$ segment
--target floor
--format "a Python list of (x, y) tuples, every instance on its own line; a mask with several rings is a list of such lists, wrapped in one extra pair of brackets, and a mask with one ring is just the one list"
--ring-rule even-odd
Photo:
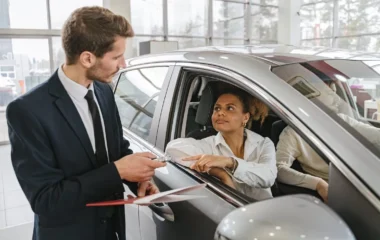
[(19, 225), (33, 221), (34, 215), (26, 198), (24, 194), (21, 189), (13, 170), (10, 157), (10, 145), (1, 145), (0, 148), (0, 229)]
[(6, 119), (6, 114), (5, 109), (6, 111), (6, 106), (0, 106), (0, 143), (3, 142), (9, 142), (8, 131)]

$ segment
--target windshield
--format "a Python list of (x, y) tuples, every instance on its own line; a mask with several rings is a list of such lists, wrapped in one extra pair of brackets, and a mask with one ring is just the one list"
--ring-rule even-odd
[(319, 106), (325, 111), (340, 118), (334, 118), (359, 140), (371, 150), (378, 149), (373, 152), (378, 155), (380, 148), (380, 77), (378, 66), (378, 62), (350, 60), (335, 60), (325, 60), (293, 64), (275, 67), (271, 70), (277, 75), (293, 87), (312, 102)]

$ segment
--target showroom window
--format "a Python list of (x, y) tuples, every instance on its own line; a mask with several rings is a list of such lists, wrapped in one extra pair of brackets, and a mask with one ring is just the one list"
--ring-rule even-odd
[(301, 21), (300, 25), (301, 29), (301, 42), (303, 46), (310, 47), (320, 46), (347, 49), (354, 51), (361, 51), (378, 52), (380, 49), (380, 18), (378, 14), (380, 6), (380, 2), (376, 0), (370, 0), (366, 1), (358, 0), (329, 0), (325, 1), (319, 0), (303, 0), (300, 12)]
[(140, 56), (139, 47), (139, 43), (143, 41), (156, 40), (159, 38), (165, 40), (178, 42), (178, 49), (182, 49), (194, 47), (225, 45), (238, 45), (262, 43), (277, 43), (278, 5), (278, 0), (201, 0), (193, 1), (171, 0), (147, 0), (143, 1), (131, 1), (131, 23), (135, 31), (135, 38), (133, 41), (133, 52), (126, 57)]

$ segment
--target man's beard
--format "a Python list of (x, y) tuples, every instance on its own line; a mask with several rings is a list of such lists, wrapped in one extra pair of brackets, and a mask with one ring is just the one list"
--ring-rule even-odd
[(97, 72), (94, 68), (93, 66), (92, 68), (91, 68), (87, 71), (86, 72), (86, 78), (90, 80), (97, 81), (102, 81), (103, 83), (103, 81)]
[(90, 80), (104, 82), (110, 82), (109, 78), (110, 80), (111, 78), (111, 82), (113, 77), (118, 71), (109, 76), (102, 76), (101, 74), (100, 67), (97, 65), (96, 65), (92, 67), (86, 72), (86, 78)]

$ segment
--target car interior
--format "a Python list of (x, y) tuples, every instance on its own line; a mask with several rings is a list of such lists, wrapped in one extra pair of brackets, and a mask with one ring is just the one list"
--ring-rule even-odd
[[(210, 76), (200, 74), (195, 76), (191, 75), (191, 84), (189, 84), (188, 93), (186, 101), (186, 107), (184, 111), (180, 133), (176, 138), (181, 137), (201, 139), (217, 134), (217, 132), (212, 125), (211, 118), (213, 111), (214, 105), (220, 93), (227, 88), (235, 88), (236, 86), (228, 83), (222, 79)], [(261, 119), (257, 120), (253, 120), (250, 129), (264, 137), (269, 137), (276, 146), (279, 140), (279, 137), (282, 131), (288, 124), (283, 120), (274, 112), (270, 110), (268, 115), (261, 124)], [(276, 181), (271, 189), (274, 197), (284, 195), (302, 193), (312, 195), (321, 199), (317, 192), (309, 189), (289, 185)], [(296, 159), (291, 167), (299, 171), (304, 172), (301, 166)]]

